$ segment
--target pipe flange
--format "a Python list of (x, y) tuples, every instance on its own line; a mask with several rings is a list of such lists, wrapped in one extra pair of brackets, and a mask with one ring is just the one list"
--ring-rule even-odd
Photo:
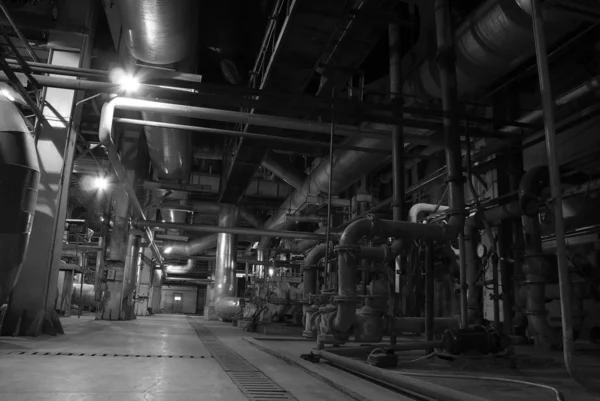
[(334, 304), (355, 304), (361, 301), (361, 297), (355, 296), (337, 296), (335, 297), (334, 298)]
[(357, 245), (339, 245), (334, 248), (334, 251), (336, 254), (340, 252), (348, 252), (359, 253), (360, 251), (360, 247)]

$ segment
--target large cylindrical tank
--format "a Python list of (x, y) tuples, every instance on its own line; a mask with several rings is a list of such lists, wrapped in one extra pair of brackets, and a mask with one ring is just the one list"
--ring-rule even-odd
[(71, 305), (78, 305), (79, 307), (86, 306), (96, 306), (95, 295), (95, 290), (93, 284), (83, 284), (83, 288), (81, 287), (81, 283), (74, 283), (72, 292), (71, 301)]
[(13, 103), (0, 93), (0, 267), (0, 306), (4, 303), (16, 283), (25, 258), (33, 222), (37, 198), (37, 192), (40, 176), (35, 143), (20, 113)]

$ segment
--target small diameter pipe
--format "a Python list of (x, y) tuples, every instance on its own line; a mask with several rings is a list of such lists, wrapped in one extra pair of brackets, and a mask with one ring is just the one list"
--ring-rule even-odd
[(393, 349), (395, 351), (404, 351), (425, 350), (442, 347), (442, 341), (416, 341), (414, 342), (403, 342), (391, 346), (387, 345), (352, 346), (340, 348), (341, 347), (332, 347), (327, 349), (326, 351), (341, 356), (359, 356), (364, 354), (368, 354), (377, 348)]
[[(325, 248), (325, 276), (327, 277), (329, 272), (330, 248), (329, 250), (332, 220), (332, 204), (333, 181), (334, 145), (335, 123), (335, 116), (334, 99), (332, 99), (331, 112), (330, 138), (329, 149), (329, 165), (328, 188), (327, 217)], [(317, 281), (319, 276), (316, 264), (315, 266), (316, 276), (315, 278)], [(332, 98), (335, 98), (335, 87), (332, 92)], [(318, 283), (317, 288), (318, 290)]]
[(573, 333), (571, 299), (571, 292), (565, 236), (565, 229), (562, 208), (562, 199), (558, 152), (557, 148), (554, 115), (554, 108), (547, 56), (547, 50), (541, 4), (540, 0), (532, 0), (533, 28), (540, 89), (542, 104), (548, 163), (550, 175), (550, 183), (555, 223), (556, 249), (558, 268), (563, 341), (563, 352), (565, 367), (569, 374), (573, 375), (573, 365), (572, 361), (573, 347)]
[(319, 356), (324, 359), (342, 367), (359, 373), (380, 381), (390, 384), (395, 387), (415, 393), (431, 399), (442, 401), (485, 401), (484, 399), (446, 387), (440, 386), (436, 384), (415, 379), (405, 376), (396, 371), (392, 372), (377, 368), (359, 361), (337, 355), (327, 351), (312, 350), (312, 353)]
[[(434, 307), (434, 298), (435, 284), (434, 275), (433, 252), (433, 245), (430, 241), (425, 244), (425, 264), (426, 274), (425, 281), (426, 279), (425, 291), (426, 297), (425, 304), (426, 302), (425, 317), (425, 333), (426, 341), (432, 341), (434, 337), (434, 316), (435, 312)], [(434, 351), (433, 349), (427, 349), (427, 353), (430, 353)]]
[[(194, 224), (162, 223), (164, 222), (141, 220), (134, 220), (133, 224), (138, 227), (146, 228), (150, 227), (155, 228), (163, 228), (177, 230), (183, 230), (191, 232), (212, 233), (216, 234), (221, 233), (225, 233), (243, 235), (249, 235), (276, 238), (274, 237), (301, 239), (310, 239), (325, 240), (325, 234), (289, 231), (282, 231), (252, 228), (232, 227), (219, 227), (206, 225)], [(333, 238), (339, 235), (332, 232), (331, 237)]]

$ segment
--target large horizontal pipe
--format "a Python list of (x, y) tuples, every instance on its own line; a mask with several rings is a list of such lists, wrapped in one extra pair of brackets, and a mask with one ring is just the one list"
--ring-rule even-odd
[[(285, 129), (327, 135), (331, 135), (331, 124), (323, 122), (268, 115), (246, 113), (242, 112), (216, 109), (185, 105), (118, 97), (113, 99), (109, 103), (122, 110), (142, 112), (142, 111), (159, 113), (161, 114), (240, 124)], [(380, 138), (388, 135), (387, 130), (363, 129), (357, 127), (344, 125), (336, 125), (334, 134), (345, 136), (375, 137)], [(431, 140), (418, 135), (407, 135), (406, 141), (417, 144), (431, 144)]]
[[(291, 231), (282, 231), (252, 228), (230, 227), (222, 227), (194, 224), (185, 224), (167, 223), (152, 221), (140, 220), (136, 220), (132, 223), (139, 228), (161, 228), (177, 230), (183, 230), (191, 232), (214, 233), (212, 234), (224, 233), (242, 235), (255, 235), (263, 237), (273, 237), (303, 239), (311, 239), (324, 240), (326, 234)], [(332, 234), (333, 237), (340, 236), (337, 234)]]
[[(299, 145), (317, 147), (323, 149), (329, 149), (329, 144), (325, 142), (321, 142), (313, 140), (307, 140), (295, 138), (245, 132), (232, 130), (220, 129), (172, 123), (126, 118), (115, 118), (114, 121), (120, 123), (138, 125), (149, 127), (155, 127), (182, 130), (201, 133), (228, 136), (233, 136), (256, 139), (265, 141), (287, 143), (294, 145)], [(389, 154), (389, 152), (384, 150), (338, 144), (335, 148), (347, 149), (371, 153)]]
[(416, 393), (430, 399), (442, 401), (486, 401), (482, 398), (455, 390), (449, 387), (442, 386), (429, 382), (423, 381), (402, 375), (401, 372), (390, 372), (353, 359), (337, 355), (327, 351), (321, 351), (313, 350), (312, 352), (324, 359), (342, 367), (359, 373), (401, 389)]

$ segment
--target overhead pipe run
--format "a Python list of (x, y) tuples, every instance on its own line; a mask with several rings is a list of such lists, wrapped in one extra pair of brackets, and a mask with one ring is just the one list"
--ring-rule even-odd
[[(320, 233), (308, 232), (280, 231), (273, 230), (238, 227), (219, 227), (197, 224), (184, 224), (164, 223), (155, 221), (139, 220), (134, 220), (133, 225), (144, 228), (162, 228), (178, 230), (185, 230), (191, 232), (198, 232), (218, 234), (219, 233), (225, 233), (241, 235), (249, 235), (273, 238), (277, 237), (299, 239), (308, 239), (325, 240), (325, 235)], [(331, 237), (335, 238), (339, 236), (332, 233)]]

